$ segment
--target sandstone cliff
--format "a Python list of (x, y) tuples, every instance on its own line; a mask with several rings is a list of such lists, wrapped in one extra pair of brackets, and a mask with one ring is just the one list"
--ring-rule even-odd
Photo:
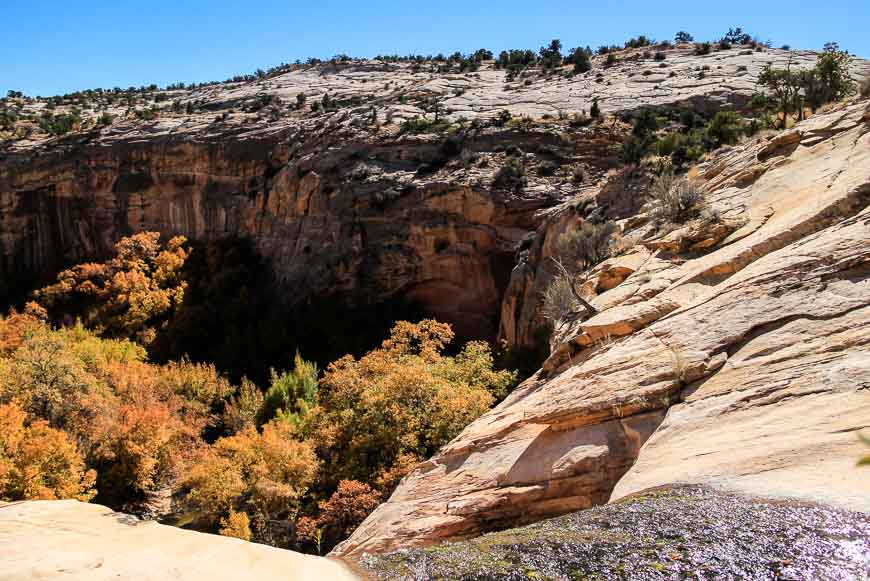
[[(168, 91), (152, 96), (164, 108), (154, 120), (131, 119), (118, 104), (106, 107), (121, 118), (112, 125), (49, 140), (42, 133), (10, 143), (0, 155), (0, 273), (7, 282), (47, 276), (70, 263), (105, 254), (122, 235), (146, 229), (204, 239), (233, 234), (251, 238), (273, 265), (292, 303), (313, 295), (348, 291), (359, 303), (399, 296), (418, 302), (431, 314), (458, 326), (459, 334), (495, 337), (517, 242), (541, 223), (536, 214), (593, 187), (615, 163), (613, 149), (625, 130), (617, 126), (575, 127), (563, 119), (588, 110), (596, 96), (604, 114), (633, 110), (641, 106), (689, 103), (706, 110), (748, 101), (764, 64), (811, 66), (817, 56), (809, 52), (729, 50), (699, 57), (685, 46), (667, 50), (667, 61), (658, 62), (638, 51), (627, 51), (616, 66), (604, 67), (600, 56), (591, 72), (572, 77), (554, 75), (507, 81), (505, 72), (486, 64), (476, 73), (444, 74), (421, 71), (408, 64), (358, 62), (302, 68), (249, 83), (216, 85), (192, 91)], [(526, 151), (528, 183), (521, 193), (494, 189), (491, 181), (504, 162), (504, 148), (510, 144)], [(435, 134), (400, 134), (400, 121), (424, 115), (432, 98), (437, 99), (443, 119), (465, 124), (450, 140)], [(339, 110), (316, 113), (291, 106), (302, 93), (310, 104), (328, 94)], [(536, 119), (536, 123), (518, 127), (487, 126), (502, 110)], [(541, 161), (555, 161), (563, 168), (553, 176), (533, 169)], [(513, 343), (528, 343), (529, 331), (521, 341), (504, 322), (501, 336)], [(195, 106), (192, 113), (170, 110), (170, 101)], [(100, 113), (93, 103), (83, 110), (84, 118), (95, 118)], [(45, 103), (26, 104), (25, 111), (42, 112)]]
[[(720, 151), (698, 171), (708, 198), (722, 219), (695, 222), (661, 235), (641, 216), (625, 221), (625, 237), (637, 243), (623, 254), (596, 267), (588, 287), (600, 313), (584, 321), (570, 322), (555, 330), (552, 353), (542, 370), (428, 461), (420, 465), (335, 553), (356, 555), (476, 535), (480, 532), (585, 508), (653, 486), (674, 483), (701, 483), (769, 496), (811, 499), (868, 512), (867, 476), (854, 467), (863, 450), (856, 436), (870, 414), (870, 109), (865, 101), (816, 116), (787, 132)], [(572, 219), (573, 205), (568, 204), (552, 216), (531, 254), (540, 256), (551, 238)], [(535, 284), (534, 277), (515, 277), (513, 284)]]

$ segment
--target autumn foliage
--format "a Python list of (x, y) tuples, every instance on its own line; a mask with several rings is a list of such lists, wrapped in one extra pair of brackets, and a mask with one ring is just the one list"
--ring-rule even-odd
[(216, 521), (236, 510), (243, 510), (271, 519), (295, 517), (299, 502), (314, 479), (318, 468), (318, 462), (312, 445), (299, 440), (292, 425), (286, 422), (274, 421), (264, 425), (260, 432), (251, 427), (240, 433), (219, 440), (202, 455), (182, 481), (182, 486), (188, 490), (186, 501), (204, 514)]
[[(177, 477), (186, 456), (203, 444), (202, 431), (216, 421), (211, 411), (216, 399), (224, 397), (233, 389), (216, 374), (213, 367), (185, 363), (157, 366), (145, 363), (145, 349), (126, 340), (99, 339), (80, 325), (54, 330), (34, 316), (15, 314), (0, 320), (0, 336), (6, 336), (6, 347), (0, 354), (0, 402), (24, 414), (23, 421), (28, 430), (40, 430), (46, 434), (44, 440), (57, 446), (58, 454), (74, 454), (91, 469), (96, 470), (97, 499), (107, 502), (140, 498), (145, 493), (171, 484)], [(15, 499), (35, 497), (24, 488), (4, 493), (4, 498)], [(61, 497), (80, 497), (79, 493)]]
[(147, 345), (155, 338), (157, 326), (167, 320), (173, 308), (177, 307), (183, 299), (186, 285), (181, 275), (181, 270), (189, 255), (184, 237), (173, 237), (163, 248), (159, 242), (160, 234), (155, 232), (143, 232), (120, 240), (116, 245), (114, 258), (104, 263), (85, 263), (61, 272), (56, 283), (37, 292), (36, 297), (56, 321), (68, 317), (80, 317), (85, 325), (107, 336), (137, 338)]
[(514, 382), (515, 374), (505, 371), (492, 371), (493, 361), (488, 345), (481, 342), (469, 342), (456, 357), (445, 356), (442, 351), (454, 337), (449, 325), (425, 319), (418, 324), (399, 322), (381, 348), (370, 352), (358, 360), (348, 356), (332, 363), (321, 381), (319, 405), (309, 416), (308, 427), (325, 462), (325, 477), (332, 488), (340, 480), (354, 480), (367, 483), (387, 482), (394, 483), (401, 477), (394, 472), (399, 465), (405, 473), (417, 461), (427, 458), (458, 434), (465, 426), (486, 411)]
[[(158, 234), (144, 233), (119, 241), (115, 257), (103, 264), (84, 264), (63, 272), (56, 283), (39, 291), (23, 312), (0, 317), (0, 500), (75, 498), (100, 502), (121, 509), (159, 514), (171, 509), (192, 527), (238, 538), (324, 552), (348, 536), (420, 461), (430, 456), (506, 394), (515, 381), (515, 373), (495, 370), (489, 346), (482, 342), (467, 342), (455, 356), (445, 353), (454, 336), (450, 326), (433, 320), (397, 323), (381, 346), (358, 358), (348, 355), (330, 364), (322, 377), (317, 366), (297, 353), (287, 368), (272, 370), (268, 384), (262, 387), (244, 378), (235, 386), (210, 363), (194, 363), (184, 358), (159, 365), (149, 361), (150, 339), (166, 325), (184, 295), (186, 284), (179, 273), (189, 255), (184, 239), (176, 238), (161, 247)], [(151, 499), (172, 496), (172, 507), (151, 507)]]
[(319, 513), (317, 517), (302, 517), (297, 524), (297, 539), (302, 548), (313, 547), (321, 554), (325, 547), (329, 549), (350, 535), (380, 503), (382, 499), (381, 493), (366, 484), (356, 481), (342, 480), (333, 494), (327, 500), (318, 502)]
[(0, 405), (0, 499), (12, 500), (21, 499), (31, 499), (49, 500), (71, 498), (88, 501), (93, 495), (94, 470), (87, 470), (74, 445), (63, 431), (51, 428), (46, 421), (42, 420), (26, 423), (27, 414), (15, 404)]

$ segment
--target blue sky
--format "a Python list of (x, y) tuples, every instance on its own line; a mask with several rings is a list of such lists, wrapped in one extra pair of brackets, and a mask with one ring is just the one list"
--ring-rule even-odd
[(840, 42), (841, 47), (861, 56), (870, 57), (870, 0), (794, 0), (660, 1), (642, 0), (589, 1), (507, 0), (496, 1), (408, 0), (400, 2), (333, 0), (284, 1), (274, 0), (237, 1), (221, 0), (52, 0), (4, 0), (2, 33), (0, 37), (0, 95), (12, 88), (33, 95), (49, 95), (89, 88), (217, 80), (309, 56), (327, 57), (342, 52), (355, 56), (372, 56), (378, 53), (406, 53), (468, 52), (483, 47), (496, 51), (506, 48), (536, 48), (553, 38), (561, 39), (564, 46), (614, 44), (641, 33), (662, 40), (684, 28), (699, 40), (718, 38), (731, 26), (739, 26), (778, 46), (786, 43), (796, 48), (818, 48), (831, 39)]

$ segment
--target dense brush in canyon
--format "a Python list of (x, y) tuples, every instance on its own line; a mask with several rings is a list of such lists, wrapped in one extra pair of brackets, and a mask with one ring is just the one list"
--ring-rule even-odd
[[(701, 571), (704, 547), (663, 547), (633, 513), (699, 514), (734, 505), (733, 518), (756, 523), (759, 535), (805, 527), (807, 533), (758, 549), (777, 574), (859, 570), (870, 561), (867, 477), (856, 465), (865, 451), (857, 434), (870, 416), (870, 109), (867, 64), (829, 45), (822, 53), (769, 48), (737, 30), (716, 43), (653, 43), (641, 36), (620, 47), (563, 51), (557, 40), (537, 52), (315, 61), (203, 86), (90, 91), (43, 100), (11, 93), (3, 102), (0, 159), (0, 269), (8, 314), (0, 322), (0, 499), (87, 499), (182, 526), (310, 552), (358, 557), (472, 537), (602, 505), (593, 511), (474, 541), (362, 559), (370, 574), (390, 576), (548, 575), (560, 579), (605, 576)], [(640, 560), (612, 562), (583, 548), (592, 542), (647, 556)], [(774, 571), (730, 561), (711, 568), (739, 576)], [(719, 534), (681, 524), (688, 538)], [(539, 568), (535, 554), (562, 554)], [(603, 536), (604, 520), (624, 529)], [(760, 499), (797, 498), (793, 506)], [(556, 544), (531, 545), (539, 533)]]

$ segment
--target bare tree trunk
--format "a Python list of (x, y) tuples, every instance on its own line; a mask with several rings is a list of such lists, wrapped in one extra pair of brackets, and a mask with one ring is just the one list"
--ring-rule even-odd
[(575, 276), (571, 275), (559, 259), (551, 258), (567, 281), (574, 297), (586, 310), (590, 315), (594, 315), (598, 313), (597, 309), (582, 297), (575, 284)]

